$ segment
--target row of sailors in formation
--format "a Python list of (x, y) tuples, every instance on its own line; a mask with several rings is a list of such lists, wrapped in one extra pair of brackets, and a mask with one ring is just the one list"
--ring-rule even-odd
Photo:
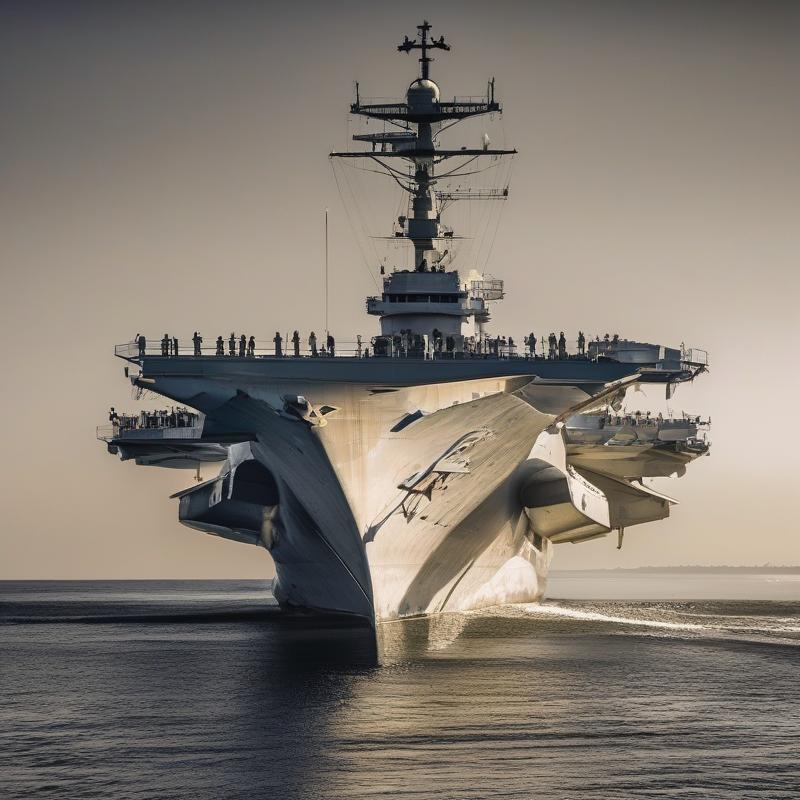
[[(527, 352), (532, 358), (537, 356), (537, 343), (539, 344), (542, 358), (545, 354), (545, 342), (548, 346), (547, 357), (551, 359), (568, 359), (567, 341), (565, 334), (562, 330), (558, 337), (551, 331), (546, 342), (544, 337), (538, 340), (533, 332), (524, 337), (524, 344)], [(474, 337), (469, 337), (464, 340), (464, 350), (469, 353), (486, 353), (498, 356), (506, 356), (516, 354), (517, 347), (512, 336), (488, 338), (483, 341)], [(586, 338), (583, 332), (579, 331), (577, 339), (577, 347), (578, 355), (585, 355)], [(442, 334), (435, 328), (433, 332), (434, 346), (435, 351), (442, 352)], [(453, 337), (448, 336), (445, 340), (446, 351), (451, 352), (455, 347), (455, 341)], [(613, 342), (619, 341), (619, 337), (615, 334)], [(610, 337), (606, 334), (605, 342), (610, 342)]]
[[(516, 345), (512, 336), (482, 339), (473, 337), (465, 338), (463, 344), (464, 352), (474, 354), (489, 354), (502, 357), (516, 354)], [(533, 331), (523, 339), (528, 354), (532, 357), (537, 357), (537, 342), (540, 348), (541, 357), (545, 357), (545, 345), (547, 345), (547, 359), (568, 359), (566, 334), (562, 331), (558, 337), (551, 331), (546, 341), (543, 335), (538, 341)], [(237, 338), (232, 331), (226, 343), (221, 335), (216, 338), (215, 356), (255, 357), (256, 337), (242, 334)], [(396, 351), (408, 351), (424, 349), (424, 337), (407, 329), (390, 337)], [(308, 345), (311, 356), (335, 356), (335, 340), (332, 334), (328, 334), (324, 343), (318, 346), (316, 334), (312, 331), (308, 338)], [(433, 352), (453, 352), (456, 348), (455, 336), (444, 336), (436, 327), (432, 333)], [(161, 355), (167, 357), (179, 355), (179, 340), (165, 333), (161, 340)], [(284, 356), (284, 338), (277, 331), (273, 338), (275, 356)], [(192, 339), (194, 356), (201, 356), (203, 337), (195, 330)], [(301, 339), (299, 332), (295, 330), (290, 340), (294, 356), (299, 358)], [(586, 338), (583, 332), (579, 330), (577, 340), (577, 351), (579, 356), (585, 355)], [(146, 354), (147, 341), (144, 335), (137, 334), (136, 339), (140, 358)], [(602, 342), (616, 344), (620, 337), (615, 333), (612, 339), (607, 332)], [(358, 334), (356, 354), (360, 357), (362, 353), (362, 339)], [(362, 354), (369, 355), (368, 347)], [(595, 341), (601, 343), (599, 335)]]
[(193, 427), (197, 424), (198, 414), (191, 412), (185, 407), (173, 407), (169, 410), (143, 411), (136, 415), (119, 415), (112, 406), (109, 412), (109, 421), (118, 431), (160, 428), (176, 428)]
[[(603, 426), (641, 426), (654, 425), (659, 426), (664, 424), (665, 419), (660, 411), (656, 416), (651, 416), (651, 411), (644, 413), (638, 410), (632, 414), (615, 415), (611, 414), (607, 414), (603, 420)], [(667, 418), (666, 423), (669, 425), (702, 425), (704, 424), (700, 416), (690, 415), (684, 415), (679, 419)], [(706, 423), (710, 425), (710, 417)]]
[[(567, 344), (565, 334), (562, 330), (557, 338), (553, 331), (548, 335), (547, 342), (543, 336), (538, 340), (542, 356), (545, 356), (545, 344), (547, 344), (547, 357), (551, 359), (563, 359), (568, 357)], [(524, 340), (529, 354), (535, 357), (537, 341), (535, 334), (532, 332)], [(585, 355), (586, 339), (584, 332), (579, 330), (577, 338), (577, 353), (581, 356)], [(603, 344), (617, 344), (620, 340), (619, 335), (614, 333), (613, 337), (606, 333), (602, 341)], [(595, 343), (601, 343), (600, 336), (595, 336)]]
[[(242, 334), (237, 338), (232, 331), (227, 341), (227, 354), (225, 341), (221, 335), (216, 338), (215, 356), (246, 357), (255, 357), (256, 342), (255, 337)], [(322, 356), (335, 356), (335, 339), (332, 334), (328, 334), (324, 343), (318, 348), (316, 333), (312, 331), (309, 336), (308, 341), (309, 351), (313, 357)], [(161, 355), (167, 357), (178, 356), (180, 351), (178, 338), (172, 337), (165, 333), (160, 341), (161, 349)], [(194, 356), (201, 356), (203, 338), (196, 330), (192, 338)], [(145, 335), (137, 334), (135, 340), (141, 357), (146, 356), (147, 342)], [(283, 356), (283, 337), (277, 331), (273, 339), (276, 356)], [(294, 355), (299, 357), (301, 340), (299, 332), (295, 330), (291, 339)], [(358, 335), (358, 351), (361, 355), (361, 336)]]

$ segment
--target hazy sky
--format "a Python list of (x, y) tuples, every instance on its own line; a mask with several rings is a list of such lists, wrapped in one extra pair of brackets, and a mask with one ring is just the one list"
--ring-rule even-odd
[[(273, 330), (322, 328), (322, 217), (331, 208), (331, 328), (340, 340), (376, 331), (362, 304), (375, 288), (348, 225), (326, 153), (347, 145), (347, 109), (357, 79), (363, 95), (402, 95), (418, 64), (394, 48), (425, 15), (453, 46), (432, 65), (444, 96), (481, 94), (493, 74), (506, 111), (497, 143), (514, 144), (520, 151), (488, 269), (506, 281), (507, 297), (493, 312), (494, 330), (519, 337), (528, 330), (615, 331), (634, 339), (707, 348), (712, 357), (712, 373), (678, 391), (672, 408), (713, 416), (713, 450), (665, 490), (682, 500), (670, 520), (630, 529), (619, 554), (612, 539), (557, 547), (554, 567), (697, 563), (800, 563), (796, 515), (798, 471), (796, 416), (800, 230), (800, 4), (765, 2), (557, 2), (544, 3), (81, 3), (5, 2), (0, 5), (0, 211), (3, 440), (8, 448), (1, 481), (0, 578), (95, 577), (257, 577), (272, 573), (267, 553), (180, 527), (171, 493), (191, 483), (191, 473), (120, 464), (94, 438), (94, 425), (105, 423), (108, 406), (135, 408), (112, 346), (143, 330), (150, 336), (251, 332), (265, 340)], [(389, 231), (392, 202), (370, 221), (370, 234)], [(361, 174), (355, 183), (382, 198), (380, 178)], [(660, 390), (630, 401), (663, 407)]]

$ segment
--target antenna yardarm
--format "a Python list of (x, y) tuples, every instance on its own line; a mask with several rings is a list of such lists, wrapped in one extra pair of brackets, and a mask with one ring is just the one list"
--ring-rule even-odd
[(398, 45), (398, 51), (409, 53), (415, 49), (421, 50), (421, 56), (419, 60), (421, 67), (421, 79), (429, 79), (429, 64), (433, 59), (427, 55), (428, 50), (433, 49), (439, 49), (447, 51), (451, 49), (449, 45), (445, 43), (443, 35), (437, 40), (434, 39), (428, 40), (428, 33), (432, 26), (424, 19), (423, 24), (416, 26), (420, 32), (420, 41), (417, 43), (417, 39), (411, 40), (406, 35), (402, 44)]

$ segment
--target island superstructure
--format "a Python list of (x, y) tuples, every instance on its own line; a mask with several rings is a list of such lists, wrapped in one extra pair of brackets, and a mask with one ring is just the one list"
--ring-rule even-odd
[[(662, 384), (669, 398), (678, 384), (695, 379), (709, 365), (705, 352), (606, 337), (577, 348), (523, 348), (489, 334), (490, 304), (504, 297), (503, 282), (469, 264), (454, 265), (457, 235), (441, 221), (444, 206), (461, 198), (441, 181), (464, 174), (483, 159), (513, 155), (514, 150), (492, 149), (487, 138), (478, 149), (442, 147), (440, 134), (466, 118), (502, 112), (491, 80), (484, 98), (446, 100), (430, 76), (431, 52), (451, 49), (442, 37), (432, 38), (427, 21), (397, 47), (404, 53), (419, 51), (420, 72), (400, 101), (363, 102), (358, 92), (350, 113), (386, 123), (384, 131), (354, 135), (357, 149), (330, 154), (333, 159), (366, 159), (397, 182), (408, 196), (408, 212), (396, 220), (393, 236), (413, 248), (412, 264), (383, 273), (382, 294), (367, 299), (367, 313), (379, 319), (378, 334), (352, 346), (331, 350), (248, 346), (178, 348), (170, 339), (135, 341), (115, 348), (136, 391), (161, 395), (183, 409), (111, 418), (111, 425), (99, 432), (109, 451), (137, 464), (196, 469), (205, 464), (221, 463), (219, 475), (177, 493), (179, 521), (196, 530), (267, 550), (276, 566), (273, 592), (283, 607), (351, 614), (373, 621), (541, 599), (554, 546), (617, 533), (619, 546), (626, 528), (666, 517), (673, 500), (648, 485), (645, 479), (683, 474), (689, 461), (708, 452), (707, 424), (697, 418), (621, 414), (626, 392), (639, 384)], [(485, 198), (506, 201), (507, 188)]]

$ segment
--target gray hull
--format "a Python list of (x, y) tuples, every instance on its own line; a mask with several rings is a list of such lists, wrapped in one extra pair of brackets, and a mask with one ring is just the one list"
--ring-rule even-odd
[[(626, 390), (623, 385), (579, 378), (564, 384), (531, 375), (509, 375), (413, 386), (389, 386), (372, 381), (291, 380), (262, 361), (259, 374), (222, 371), (239, 364), (209, 362), (202, 375), (168, 360), (152, 359), (134, 382), (200, 410), (216, 428), (241, 441), (227, 445), (228, 458), (217, 479), (180, 493), (180, 521), (201, 531), (268, 548), (276, 567), (275, 595), (286, 606), (352, 614), (376, 620), (540, 599), (544, 592), (553, 543), (591, 538), (626, 524), (667, 516), (668, 501), (614, 474), (605, 477), (602, 458), (593, 462), (590, 445), (576, 451), (579, 467), (570, 466), (561, 420), (572, 411), (606, 403)], [(633, 463), (662, 463), (657, 453), (646, 458), (638, 451), (626, 457)], [(638, 518), (620, 511), (623, 506), (638, 507)], [(608, 462), (619, 473), (619, 458)], [(600, 389), (590, 396), (587, 384)]]

